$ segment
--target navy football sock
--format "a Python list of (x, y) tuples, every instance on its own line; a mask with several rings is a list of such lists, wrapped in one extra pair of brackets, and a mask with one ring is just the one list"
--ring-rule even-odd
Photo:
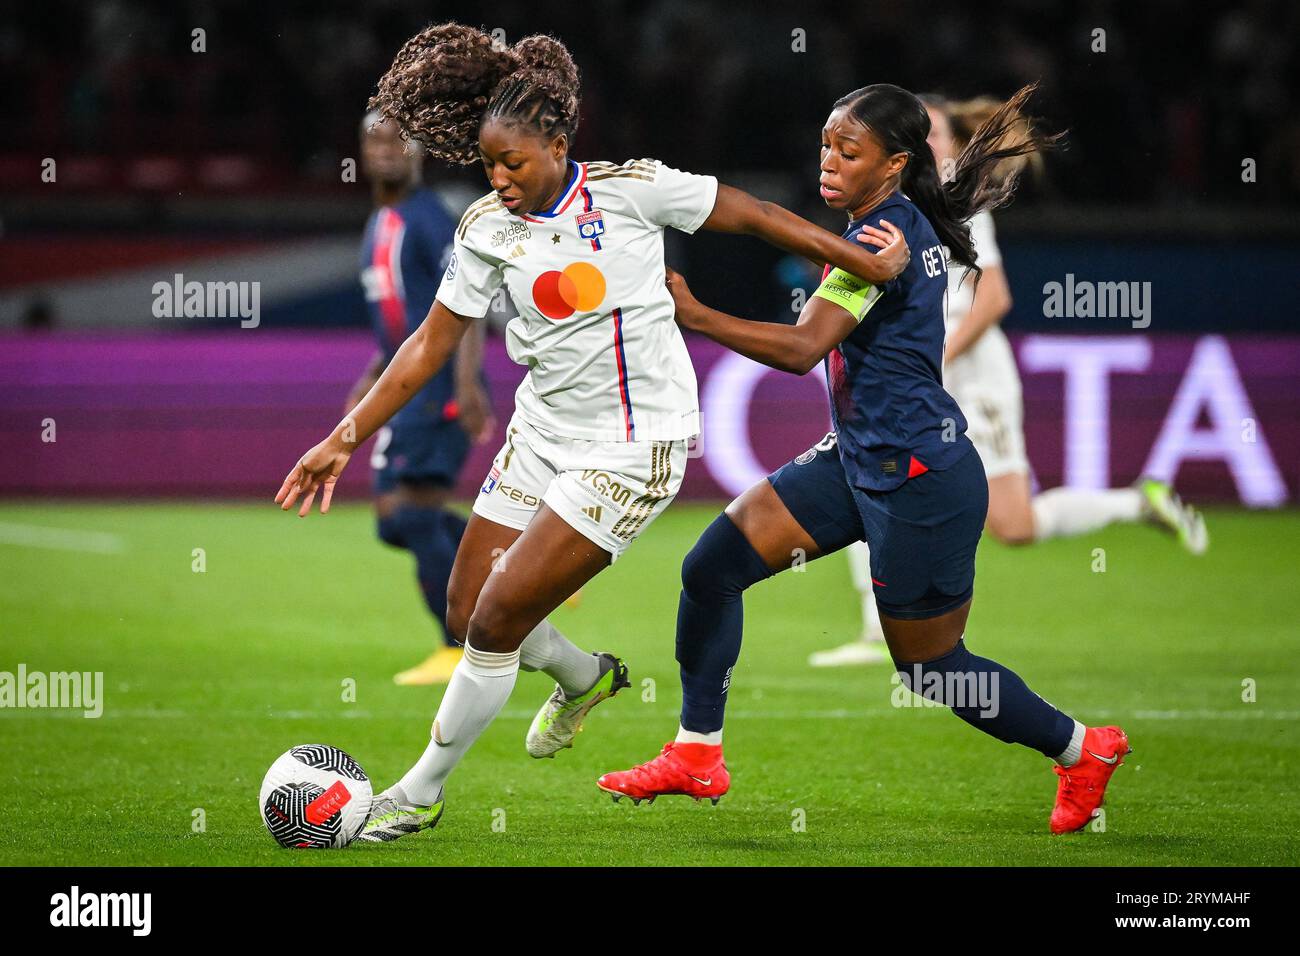
[(742, 640), (743, 610), (742, 592), (748, 587), (774, 574), (725, 512), (707, 528), (683, 561), (676, 645), (683, 692), (681, 728), (700, 733), (710, 733), (722, 729), (726, 696), (732, 671), (739, 655)]
[(387, 515), (378, 518), (377, 525), (377, 534), (381, 540), (393, 547), (405, 549), (406, 545), (402, 530), (402, 525), (398, 518), (398, 511), (395, 510)]
[(971, 654), (960, 639), (955, 648), (944, 656), (927, 662), (895, 664), (905, 687), (923, 697), (949, 706), (957, 716), (978, 729), (1007, 743), (1018, 743), (1037, 750), (1054, 759), (1066, 751), (1075, 729), (1075, 721), (1030, 690), (1017, 674), (994, 661)]
[(448, 510), (403, 505), (379, 522), (379, 535), (385, 542), (411, 551), (417, 561), (417, 578), (428, 609), (441, 625), (445, 643), (450, 646), (458, 646), (447, 629), (447, 587), (455, 556), (467, 523), (457, 514)]

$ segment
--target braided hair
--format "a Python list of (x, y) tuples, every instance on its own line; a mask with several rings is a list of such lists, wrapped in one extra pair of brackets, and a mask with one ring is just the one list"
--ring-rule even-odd
[(546, 35), (527, 36), (508, 48), (481, 30), (453, 22), (428, 26), (401, 47), (368, 106), (395, 121), (408, 139), (419, 140), (431, 155), (451, 164), (468, 165), (478, 161), (478, 131), (487, 117), (530, 126), (548, 138), (564, 134), (571, 141), (579, 122), (579, 70), (563, 43)]

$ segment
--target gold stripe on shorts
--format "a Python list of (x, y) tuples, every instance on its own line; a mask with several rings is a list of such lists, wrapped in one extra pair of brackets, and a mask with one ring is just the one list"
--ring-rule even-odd
[(512, 427), (509, 431), (507, 442), (507, 450), (501, 466), (503, 472), (508, 469), (511, 460), (515, 452), (514, 443), (514, 438), (518, 430)]
[(668, 486), (672, 474), (671, 467), (672, 442), (652, 442), (651, 455), (651, 478), (647, 483), (645, 493), (638, 497), (612, 528), (611, 533), (624, 540), (630, 540), (641, 528), (653, 513), (657, 503), (669, 495)]

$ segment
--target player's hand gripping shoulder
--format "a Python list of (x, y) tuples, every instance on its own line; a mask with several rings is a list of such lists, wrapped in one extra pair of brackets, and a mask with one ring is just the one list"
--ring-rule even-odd
[[(774, 203), (759, 200), (744, 191), (720, 184), (714, 209), (702, 227), (715, 231), (753, 235), (787, 251), (821, 264), (831, 264), (873, 284), (882, 285), (902, 272), (910, 260), (910, 249), (902, 232), (886, 220), (881, 219), (881, 228), (865, 226), (856, 243), (841, 238)], [(863, 248), (864, 243), (878, 249), (874, 253)]]
[(665, 283), (674, 301), (675, 313), (675, 319), (680, 326), (686, 329), (695, 331), (695, 321), (698, 311), (701, 307), (701, 303), (695, 298), (683, 276), (671, 268), (665, 268)]
[(903, 233), (888, 220), (880, 219), (883, 229), (867, 225), (854, 237), (858, 242), (876, 247), (881, 251), (869, 256), (872, 263), (878, 266), (883, 278), (875, 279), (870, 276), (855, 272), (855, 274), (878, 285), (895, 278), (905, 270), (910, 261), (910, 248)]

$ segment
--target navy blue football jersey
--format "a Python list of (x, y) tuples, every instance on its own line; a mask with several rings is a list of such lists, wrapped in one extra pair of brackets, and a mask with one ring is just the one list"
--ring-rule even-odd
[[(377, 208), (367, 221), (360, 253), (361, 280), (374, 334), (386, 362), (391, 361), (399, 347), (427, 316), (450, 255), (456, 224), (431, 189), (417, 188), (398, 204)], [(403, 409), (403, 413), (422, 415), (434, 422), (455, 419), (454, 361), (449, 361)]]
[(863, 217), (850, 223), (843, 236), (852, 242), (867, 224), (877, 227), (885, 218), (904, 233), (911, 250), (911, 261), (900, 275), (878, 287), (832, 269), (816, 294), (842, 305), (859, 318), (859, 324), (827, 357), (825, 364), (838, 445), (850, 483), (873, 492), (896, 489), (911, 475), (952, 466), (972, 447), (965, 435), (966, 422), (956, 402), (942, 387), (942, 361), (945, 329), (944, 306), (947, 284), (947, 266), (942, 243), (921, 211), (903, 194), (897, 191)]

